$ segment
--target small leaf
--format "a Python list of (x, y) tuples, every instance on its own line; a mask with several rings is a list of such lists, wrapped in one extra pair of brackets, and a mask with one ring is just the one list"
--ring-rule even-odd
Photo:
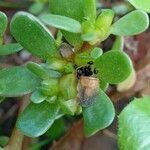
[(87, 41), (88, 42), (97, 40), (98, 37), (97, 36), (94, 32), (92, 33), (86, 33), (81, 35), (81, 37), (83, 41)]
[(56, 44), (52, 36), (48, 30), (37, 18), (30, 14), (26, 12), (18, 12), (13, 18), (10, 25), (11, 32), (14, 37), (17, 41), (19, 43), (26, 49), (34, 55), (35, 55), (44, 59), (45, 59), (52, 56), (56, 56), (57, 52)]
[(92, 20), (90, 21), (94, 22), (96, 18), (96, 4), (95, 0), (83, 0), (84, 6), (84, 15), (87, 19), (88, 20)]
[(4, 13), (0, 11), (0, 36), (3, 36), (4, 32), (5, 33), (7, 26), (7, 21), (8, 23), (7, 17)]
[[(78, 21), (81, 22), (84, 20), (84, 9), (83, 0), (76, 0), (78, 1), (72, 0), (49, 0), (50, 8), (51, 13), (64, 16), (69, 17)], [(63, 35), (68, 42), (72, 45), (76, 47), (80, 47), (82, 45), (82, 41), (81, 36), (80, 34), (76, 34), (65, 31), (62, 31)]]
[(135, 98), (135, 100), (130, 103), (121, 113), (119, 116), (119, 127), (118, 138), (120, 150), (149, 150), (150, 146), (150, 105), (150, 96), (146, 96), (142, 98)]
[(47, 96), (42, 94), (40, 90), (35, 90), (37, 91), (33, 92), (30, 98), (30, 99), (32, 102), (37, 104), (43, 102), (45, 99), (46, 101)]
[(102, 11), (98, 17), (97, 18), (96, 23), (96, 27), (101, 30), (102, 34), (106, 34), (106, 32), (109, 32), (110, 27), (114, 18), (114, 11), (111, 9), (102, 9)]
[(40, 16), (41, 21), (42, 21), (47, 25), (49, 25), (57, 28), (60, 29), (70, 32), (75, 33), (81, 33), (81, 26), (80, 22), (77, 21), (71, 18), (63, 16), (57, 15), (47, 14), (43, 14), (45, 15)]
[(43, 4), (45, 3), (40, 2), (36, 2), (32, 4), (29, 8), (29, 12), (31, 12), (33, 14), (38, 14), (43, 10), (45, 5)]
[(84, 9), (83, 11), (84, 5), (83, 0), (76, 0), (78, 1), (71, 0), (67, 1), (69, 0), (49, 0), (50, 7), (50, 11), (54, 14), (56, 14), (72, 18), (79, 21), (80, 22), (84, 20)]
[(30, 103), (19, 117), (19, 119), (17, 121), (17, 127), (23, 134), (28, 136), (31, 137), (37, 137), (45, 133), (51, 126), (55, 120), (59, 115), (59, 107), (57, 105), (53, 104), (49, 104), (49, 103), (45, 101), (39, 104)]
[(101, 130), (109, 126), (112, 122), (115, 116), (115, 113), (113, 105), (111, 101), (107, 96), (101, 89), (99, 92), (99, 96), (98, 94), (97, 99), (96, 103), (95, 103), (89, 107), (84, 107), (83, 110), (84, 125), (84, 129), (86, 136), (90, 136), (94, 134), (100, 130)]
[(0, 48), (0, 56), (2, 56), (12, 54), (17, 52), (23, 49), (23, 48), (20, 44), (16, 43), (10, 43), (12, 44), (1, 45)]
[(100, 79), (105, 81), (107, 83), (115, 84), (121, 82), (127, 78), (130, 74), (133, 68), (132, 63), (128, 55), (123, 52), (117, 51), (110, 51), (105, 53), (97, 59), (95, 60), (95, 64), (96, 68), (98, 71), (98, 75)]
[(40, 82), (38, 78), (33, 74), (25, 67), (11, 67), (13, 68), (9, 68), (1, 69), (0, 72), (0, 96), (9, 97), (16, 97), (24, 95), (30, 93), (38, 86)]
[(124, 36), (126, 36), (135, 35), (143, 32), (148, 28), (149, 24), (149, 20), (148, 16), (144, 11), (140, 10), (137, 10), (133, 11), (129, 13), (120, 19), (112, 25), (111, 29), (111, 33), (115, 35)]
[(27, 68), (33, 73), (39, 77), (39, 78), (44, 79), (48, 79), (49, 78), (49, 74), (48, 73), (43, 67), (36, 63), (32, 62), (28, 62), (27, 64)]
[(96, 47), (91, 51), (90, 55), (93, 59), (97, 59), (99, 57), (103, 54), (103, 50), (101, 48), (97, 47)]
[(48, 73), (50, 78), (58, 78), (62, 76), (62, 73), (59, 72), (54, 70), (50, 69), (48, 64), (44, 63), (46, 64), (41, 64), (41, 65)]
[(128, 0), (135, 8), (145, 10), (143, 11), (150, 12), (150, 5), (149, 0)]

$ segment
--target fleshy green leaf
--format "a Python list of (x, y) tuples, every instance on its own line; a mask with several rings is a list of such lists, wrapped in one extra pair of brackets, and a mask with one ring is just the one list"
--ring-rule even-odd
[(11, 32), (14, 37), (17, 41), (19, 43), (26, 49), (34, 55), (35, 55), (44, 59), (49, 58), (47, 57), (55, 56), (57, 52), (56, 44), (52, 36), (48, 30), (37, 18), (30, 14), (25, 12), (18, 12), (13, 18), (10, 25)]
[(18, 121), (17, 122), (17, 128), (24, 134), (30, 137), (37, 137), (43, 134), (48, 130), (55, 120), (59, 115), (59, 107), (57, 105), (53, 104), (49, 104), (49, 103), (45, 101), (39, 104), (30, 103), (19, 117)]
[(97, 40), (97, 36), (94, 32), (92, 33), (86, 33), (81, 35), (82, 40), (85, 41), (89, 42), (92, 41), (96, 41)]
[(29, 93), (33, 91), (39, 84), (39, 79), (33, 74), (25, 67), (11, 67), (13, 68), (9, 68), (1, 69), (0, 72), (0, 96), (9, 97), (15, 97), (24, 95)]
[(50, 69), (48, 64), (41, 64), (41, 65), (48, 73), (50, 78), (58, 78), (62, 76), (62, 73), (59, 72), (51, 69), (51, 67)]
[(86, 136), (90, 136), (94, 134), (100, 130), (101, 130), (109, 126), (112, 122), (115, 116), (115, 113), (113, 105), (111, 101), (107, 96), (101, 89), (98, 95), (96, 103), (95, 103), (89, 107), (84, 107), (83, 110), (84, 125), (84, 129)]
[[(83, 0), (76, 0), (78, 1), (72, 0), (49, 0), (50, 6), (50, 11), (54, 14), (60, 15), (64, 16), (69, 17), (76, 20), (80, 22), (82, 22), (84, 18), (84, 9)], [(76, 47), (82, 46), (81, 45), (82, 43), (81, 36), (80, 34), (76, 34), (64, 31), (63, 30), (63, 35), (68, 42), (72, 45)]]
[(49, 78), (49, 74), (48, 73), (43, 67), (36, 63), (32, 62), (28, 62), (27, 64), (27, 68), (33, 73), (42, 79), (48, 79)]
[(127, 54), (124, 53), (119, 51), (110, 51), (105, 53), (97, 59), (95, 61), (95, 65), (98, 71), (98, 75), (101, 80), (103, 80), (108, 83), (115, 84), (121, 82), (127, 78), (130, 74), (132, 70), (132, 64), (130, 59)]
[(0, 56), (12, 54), (17, 52), (23, 49), (23, 48), (20, 44), (16, 43), (10, 43), (12, 44), (1, 45), (0, 48)]
[(103, 54), (103, 50), (101, 48), (97, 47), (96, 47), (91, 51), (90, 55), (93, 59), (97, 59), (99, 57)]
[(89, 20), (90, 20), (94, 22), (96, 18), (96, 1), (94, 0), (83, 0), (84, 6), (84, 14), (88, 21)]
[(150, 12), (150, 1), (148, 0), (128, 0), (135, 8), (145, 10), (143, 11)]
[(33, 92), (30, 98), (30, 100), (34, 103), (38, 103), (36, 104), (43, 102), (45, 99), (46, 101), (47, 96), (42, 94), (40, 90), (35, 90), (37, 91)]
[(135, 35), (143, 32), (148, 28), (149, 24), (149, 20), (148, 16), (144, 11), (140, 10), (137, 10), (133, 11), (129, 13), (120, 19), (112, 25), (111, 29), (111, 33), (115, 35), (124, 36), (126, 36)]
[(43, 14), (45, 15), (40, 16), (41, 21), (42, 21), (47, 25), (53, 26), (59, 29), (61, 29), (69, 32), (76, 33), (81, 33), (81, 26), (80, 22), (77, 21), (71, 18), (63, 16), (57, 15), (47, 14)]
[(110, 27), (114, 18), (114, 11), (111, 9), (102, 9), (102, 11), (98, 17), (97, 18), (96, 22), (96, 26), (99, 30), (100, 28), (101, 34), (106, 34), (108, 31), (109, 33)]
[(79, 21), (79, 22), (83, 21), (84, 17), (83, 19), (84, 15), (84, 11), (83, 9), (84, 5), (83, 0), (76, 0), (78, 1), (70, 0), (49, 0), (50, 8), (50, 10), (52, 13), (64, 16), (72, 18)]
[(0, 11), (0, 36), (4, 36), (3, 35), (7, 27), (7, 17), (4, 13)]
[(150, 96), (144, 96), (146, 97), (136, 99), (132, 102), (123, 110), (119, 116), (119, 128), (118, 137), (120, 150), (128, 150), (126, 149), (135, 150), (149, 150), (150, 146)]
[(39, 14), (44, 8), (44, 3), (40, 2), (36, 2), (32, 4), (29, 8), (29, 12), (31, 12), (33, 14)]

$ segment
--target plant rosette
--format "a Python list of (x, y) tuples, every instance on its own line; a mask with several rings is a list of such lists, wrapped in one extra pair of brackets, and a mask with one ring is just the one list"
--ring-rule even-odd
[[(45, 63), (39, 64), (32, 62), (28, 62), (26, 65), (17, 67), (5, 68), (0, 70), (0, 97), (16, 97), (31, 93), (30, 103), (19, 117), (17, 121), (17, 127), (26, 135), (32, 137), (36, 137), (43, 134), (53, 125), (54, 121), (66, 114), (69, 115), (74, 115), (83, 114), (85, 135), (90, 136), (99, 131), (109, 126), (112, 122), (115, 116), (115, 112), (114, 107), (110, 99), (104, 92), (107, 88), (109, 84), (117, 84), (121, 83), (128, 78), (133, 70), (133, 65), (128, 55), (121, 50), (122, 41), (120, 37), (114, 45), (112, 49), (104, 53), (102, 49), (97, 47), (97, 45), (106, 39), (111, 33), (119, 37), (139, 34), (147, 29), (149, 24), (148, 15), (142, 10), (135, 10), (129, 13), (118, 20), (114, 21), (115, 13), (110, 9), (103, 9), (97, 17), (96, 12), (96, 7), (95, 0), (81, 0), (77, 1), (71, 0), (50, 0), (50, 9), (51, 13), (39, 15), (39, 19), (31, 14), (26, 12), (17, 12), (13, 17), (10, 24), (10, 30), (12, 35), (18, 43), (4, 45), (0, 46), (0, 54), (5, 55), (12, 54), (21, 50), (24, 48), (34, 56), (41, 58)], [(49, 25), (60, 29), (56, 41), (46, 26), (50, 26)], [(64, 51), (62, 48), (62, 35), (70, 45)], [(2, 19), (5, 20), (0, 25), (0, 33), (4, 34), (6, 23), (6, 19)]]

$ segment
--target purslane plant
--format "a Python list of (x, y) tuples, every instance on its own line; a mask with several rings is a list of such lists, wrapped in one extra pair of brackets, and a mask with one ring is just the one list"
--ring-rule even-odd
[[(65, 115), (76, 115), (83, 114), (84, 124), (84, 129), (86, 136), (90, 136), (99, 131), (109, 126), (112, 122), (115, 116), (115, 111), (112, 103), (108, 96), (104, 92), (109, 84), (117, 84), (129, 77), (133, 70), (133, 66), (131, 61), (127, 54), (120, 50), (121, 43), (115, 44), (112, 49), (105, 53), (97, 46), (112, 34), (119, 36), (126, 36), (135, 35), (145, 31), (149, 25), (148, 15), (142, 10), (134, 10), (116, 21), (114, 12), (110, 9), (102, 9), (100, 14), (96, 14), (96, 7), (95, 0), (49, 0), (51, 14), (44, 14), (39, 16), (39, 19), (27, 12), (19, 12), (14, 15), (10, 24), (10, 30), (12, 35), (18, 43), (8, 44), (0, 46), (0, 55), (6, 55), (14, 53), (24, 48), (30, 52), (33, 55), (41, 58), (44, 63), (38, 64), (34, 62), (29, 62), (23, 66), (0, 69), (0, 97), (16, 97), (31, 93), (30, 103), (19, 117), (17, 121), (17, 127), (26, 135), (32, 137), (36, 137), (45, 133), (57, 119)], [(5, 31), (7, 22), (5, 14), (0, 13), (1, 22), (0, 23), (1, 40)], [(59, 29), (56, 40), (45, 25), (52, 26)], [(139, 3), (136, 1), (129, 1), (138, 8)], [(62, 35), (68, 43), (68, 44), (61, 42)], [(145, 10), (149, 10), (144, 5), (140, 5)]]

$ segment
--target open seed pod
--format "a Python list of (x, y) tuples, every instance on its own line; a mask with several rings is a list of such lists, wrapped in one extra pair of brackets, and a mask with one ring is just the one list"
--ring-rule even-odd
[(80, 105), (83, 107), (87, 107), (95, 103), (98, 93), (99, 89), (99, 81), (98, 79), (93, 77), (81, 76), (78, 81), (77, 89), (78, 93), (78, 97), (80, 101)]

